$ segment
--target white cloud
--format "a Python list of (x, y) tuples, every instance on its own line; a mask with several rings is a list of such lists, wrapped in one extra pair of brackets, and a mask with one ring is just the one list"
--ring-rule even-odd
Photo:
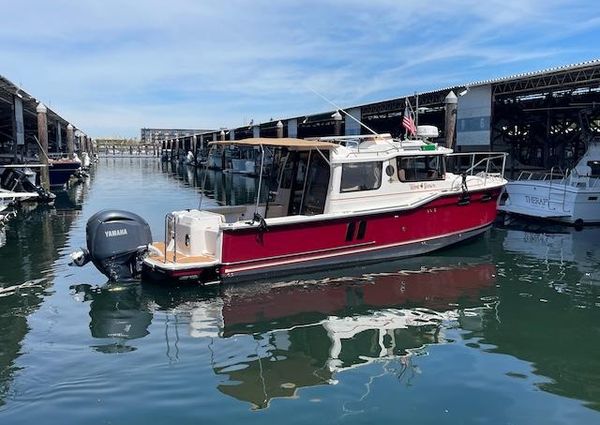
[[(309, 86), (345, 105), (512, 73), (591, 58), (598, 40), (599, 18), (588, 18), (590, 3), (552, 0), (424, 1), (377, 0), (366, 2), (357, 0), (251, 1), (236, 0), (225, 2), (183, 0), (131, 2), (111, 0), (97, 1), (35, 1), (3, 5), (4, 15), (18, 17), (0, 25), (0, 57), (4, 58), (1, 73), (22, 84), (35, 96), (51, 103), (57, 110), (92, 135), (117, 134), (135, 136), (141, 126), (214, 127), (239, 125), (245, 117), (253, 117), (257, 121), (330, 109), (309, 90)], [(582, 35), (590, 41), (582, 44)]]

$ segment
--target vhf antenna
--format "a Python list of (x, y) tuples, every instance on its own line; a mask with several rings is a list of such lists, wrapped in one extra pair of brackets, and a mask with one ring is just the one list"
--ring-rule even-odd
[(323, 95), (319, 93), (315, 90), (309, 87), (308, 87), (313, 93), (317, 95), (343, 113), (348, 117), (355, 121), (363, 127), (375, 135), (378, 136), (379, 134), (366, 125), (356, 118), (334, 103), (334, 102), (330, 100)]

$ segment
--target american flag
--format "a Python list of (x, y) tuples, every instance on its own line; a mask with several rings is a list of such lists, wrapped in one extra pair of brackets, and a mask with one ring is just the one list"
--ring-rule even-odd
[(410, 112), (408, 105), (405, 108), (402, 121), (403, 126), (406, 130), (408, 135), (415, 135), (417, 131), (412, 112)]

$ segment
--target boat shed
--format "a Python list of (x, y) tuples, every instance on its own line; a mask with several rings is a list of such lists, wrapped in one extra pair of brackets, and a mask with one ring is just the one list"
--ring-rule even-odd
[[(92, 140), (84, 133), (73, 125), (69, 126), (69, 122), (55, 111), (42, 103), (33, 96), (3, 76), (0, 76), (0, 156), (6, 159), (39, 154), (39, 146), (38, 141), (47, 142), (47, 152), (50, 157), (63, 155), (67, 153), (67, 142), (70, 136), (73, 135), (74, 149), (92, 150)], [(39, 128), (40, 115), (44, 116), (43, 122), (47, 127), (46, 132)]]
[[(584, 152), (586, 137), (600, 133), (600, 59), (494, 79), (452, 86), (441, 89), (345, 108), (347, 113), (378, 133), (390, 133), (395, 137), (403, 137), (402, 119), (407, 99), (414, 109), (418, 106), (418, 124), (435, 125), (440, 131), (439, 143), (449, 139), (456, 151), (501, 151), (509, 153), (508, 169), (514, 172), (523, 169), (548, 169), (552, 167), (570, 168)], [(226, 133), (227, 140), (237, 140), (249, 137), (296, 137), (300, 138), (325, 136), (367, 134), (367, 130), (345, 114), (333, 110), (325, 112), (286, 118), (204, 134), (202, 140), (221, 140), (220, 132)], [(446, 137), (447, 129), (446, 102), (451, 91), (457, 96), (456, 118), (451, 124), (456, 128), (450, 138)]]

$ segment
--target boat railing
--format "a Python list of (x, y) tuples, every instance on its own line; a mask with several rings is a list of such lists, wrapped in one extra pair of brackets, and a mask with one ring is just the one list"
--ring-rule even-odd
[(484, 185), (486, 184), (489, 177), (503, 177), (506, 163), (507, 153), (491, 152), (471, 152), (467, 153), (453, 153), (447, 155), (446, 167), (447, 171), (457, 174), (464, 174), (468, 176), (473, 176), (475, 175), (484, 179)]
[(173, 240), (173, 258), (172, 262), (175, 263), (177, 262), (176, 245), (177, 241), (176, 236), (176, 217), (173, 213), (169, 213), (165, 215), (165, 223), (164, 246), (164, 263), (167, 263), (168, 258), (167, 255), (169, 245)]
[(563, 181), (569, 176), (570, 172), (568, 169), (564, 171), (559, 167), (552, 167), (550, 172), (530, 171), (522, 171), (516, 180), (519, 181), (533, 180), (544, 181), (550, 181), (559, 180)]

